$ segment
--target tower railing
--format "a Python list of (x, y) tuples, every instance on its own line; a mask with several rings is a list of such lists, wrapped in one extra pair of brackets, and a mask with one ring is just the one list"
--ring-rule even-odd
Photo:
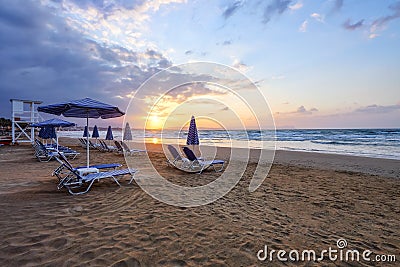
[(30, 127), (31, 124), (39, 122), (41, 117), (37, 110), (37, 106), (42, 103), (41, 101), (29, 100), (14, 99), (10, 99), (12, 107), (12, 143), (14, 144), (20, 142), (27, 142), (34, 143), (34, 127)]

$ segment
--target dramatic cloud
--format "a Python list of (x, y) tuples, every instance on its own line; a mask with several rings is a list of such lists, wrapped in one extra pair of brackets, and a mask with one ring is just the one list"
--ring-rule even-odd
[(352, 24), (349, 18), (348, 20), (344, 22), (343, 27), (348, 30), (355, 30), (363, 26), (364, 25), (364, 21), (363, 19), (357, 22)]
[(283, 13), (288, 9), (291, 2), (291, 0), (273, 0), (272, 3), (271, 3), (265, 7), (263, 17), (262, 23), (266, 24), (270, 21), (272, 17), (278, 14), (279, 15)]
[(232, 16), (242, 5), (242, 2), (240, 1), (236, 1), (226, 8), (222, 15), (223, 16), (225, 20)]
[[(170, 66), (171, 61), (155, 48), (133, 49), (109, 43), (100, 42), (71, 26), (70, 21), (60, 14), (57, 8), (41, 5), (34, 1), (17, 0), (13, 1), (0, 1), (0, 70), (0, 86), (2, 94), (8, 96), (0, 99), (0, 113), (8, 114), (10, 109), (7, 97), (39, 100), (49, 103), (69, 99), (76, 99), (84, 97), (90, 97), (116, 104), (120, 104), (121, 98), (126, 100), (121, 102), (126, 105), (128, 101), (127, 95), (149, 77), (160, 70)], [(84, 8), (89, 8), (94, 4), (90, 1), (76, 1)]]

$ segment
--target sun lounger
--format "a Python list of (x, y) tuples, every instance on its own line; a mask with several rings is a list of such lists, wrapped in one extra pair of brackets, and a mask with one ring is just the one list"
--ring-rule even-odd
[[(191, 151), (188, 147), (184, 147), (183, 150), (184, 153), (187, 157), (190, 162), (190, 163), (187, 167), (188, 169), (193, 170), (198, 170), (199, 173), (201, 173), (205, 170), (211, 166), (212, 166), (215, 172), (219, 172), (222, 171), (225, 163), (225, 161), (221, 160), (203, 160), (196, 157), (192, 150)], [(215, 165), (221, 165), (221, 167), (217, 169)]]
[(37, 140), (34, 141), (33, 147), (35, 151), (35, 157), (41, 162), (47, 162), (55, 158), (56, 155), (57, 157), (58, 152), (55, 150), (49, 150), (44, 147), (44, 145), (39, 145), (41, 144), (37, 142)]
[(81, 175), (79, 170), (72, 167), (72, 166), (68, 161), (63, 154), (59, 153), (55, 160), (59, 161), (62, 166), (67, 169), (71, 172), (67, 179), (64, 180), (60, 188), (64, 187), (67, 188), (68, 192), (73, 195), (78, 195), (87, 193), (91, 188), (94, 182), (103, 179), (111, 179), (120, 186), (120, 184), (117, 178), (126, 175), (131, 175), (131, 180), (130, 178), (129, 184), (134, 180), (134, 174), (138, 171), (134, 169), (118, 169), (106, 172), (90, 173), (86, 175)]
[(116, 147), (107, 145), (105, 141), (101, 140), (99, 140), (99, 141), (102, 146), (104, 150), (104, 151), (109, 152), (117, 152), (118, 149)]
[(190, 165), (190, 161), (186, 158), (182, 157), (180, 153), (178, 152), (174, 146), (170, 145), (167, 146), (167, 147), (169, 151), (172, 156), (172, 160), (168, 159), (167, 162), (169, 165), (175, 167), (179, 169), (183, 169)]
[(146, 150), (134, 149), (130, 149), (127, 144), (122, 141), (120, 143), (125, 153), (130, 154), (128, 155), (133, 155), (134, 153), (145, 152), (146, 152)]
[(82, 147), (85, 148), (86, 148), (86, 139), (81, 138), (77, 139), (79, 140)]
[(115, 145), (117, 149), (116, 153), (117, 152), (120, 154), (124, 154), (124, 150), (120, 143), (118, 141), (114, 140)]
[[(75, 159), (77, 155), (81, 154), (80, 153), (74, 150), (67, 147), (62, 146), (58, 146), (58, 152), (57, 150), (57, 146), (54, 145), (46, 146), (39, 140), (35, 138), (35, 145), (36, 143), (35, 151), (35, 155), (39, 160), (40, 161), (48, 161), (54, 158), (54, 153), (61, 152), (67, 157), (71, 159)], [(47, 157), (46, 159), (46, 155), (47, 153)]]
[[(59, 182), (57, 188), (60, 189), (64, 186), (64, 182), (72, 177), (74, 177), (74, 175), (70, 170), (71, 167), (72, 168), (76, 171), (80, 169), (83, 169), (88, 167), (86, 166), (81, 166), (74, 168), (72, 166), (66, 158), (63, 163), (53, 171), (52, 176), (56, 176), (58, 178)], [(110, 163), (108, 164), (107, 164), (90, 165), (89, 168), (95, 168), (101, 170), (111, 169), (115, 170), (120, 167), (122, 166), (122, 164), (116, 163)], [(70, 168), (67, 168), (66, 167), (67, 163)]]

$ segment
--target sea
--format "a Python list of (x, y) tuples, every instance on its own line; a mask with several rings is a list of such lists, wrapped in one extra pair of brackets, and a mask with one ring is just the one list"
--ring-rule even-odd
[[(277, 150), (298, 151), (328, 153), (378, 158), (395, 159), (400, 161), (400, 129), (286, 129), (280, 129), (275, 131), (269, 130), (249, 130), (245, 131), (241, 130), (199, 130), (198, 133), (201, 145), (229, 147), (246, 147), (258, 149), (263, 148), (271, 148), (275, 147)], [(133, 141), (142, 142), (144, 139), (146, 142), (172, 144), (186, 144), (187, 131), (182, 131), (166, 130), (162, 131), (152, 130), (132, 130)], [(58, 137), (71, 137), (75, 138), (82, 137), (83, 131), (58, 131)], [(114, 139), (121, 140), (122, 136), (122, 130), (113, 130)], [(107, 131), (100, 131), (100, 137), (105, 137)]]

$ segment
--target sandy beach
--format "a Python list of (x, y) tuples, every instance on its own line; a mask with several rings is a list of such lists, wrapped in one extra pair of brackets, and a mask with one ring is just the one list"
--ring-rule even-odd
[[(324, 261), (319, 263), (301, 262), (259, 261), (256, 253), (267, 245), (269, 249), (289, 251), (311, 249), (320, 251), (329, 247), (336, 248), (337, 239), (346, 239), (349, 249), (370, 250), (375, 254), (396, 255), (397, 261), (389, 266), (398, 266), (400, 246), (400, 161), (300, 152), (278, 151), (272, 168), (262, 185), (254, 193), (249, 193), (248, 186), (256, 167), (255, 160), (250, 160), (244, 175), (238, 184), (225, 196), (213, 203), (203, 206), (191, 208), (182, 208), (168, 205), (151, 198), (136, 184), (128, 185), (129, 178), (122, 180), (121, 188), (111, 181), (96, 183), (87, 195), (71, 196), (64, 190), (56, 190), (57, 179), (50, 174), (59, 164), (55, 161), (41, 163), (34, 158), (32, 146), (24, 145), (0, 147), (0, 266), (282, 266), (386, 266), (390, 263)], [(209, 171), (202, 174), (188, 174), (167, 166), (166, 160), (158, 145), (147, 146), (151, 158), (160, 173), (174, 183), (194, 186), (205, 184), (218, 178), (220, 174)], [(122, 155), (92, 151), (91, 164), (118, 162), (127, 166)], [(71, 162), (76, 166), (85, 164), (85, 150), (78, 146), (77, 140), (63, 139), (60, 143), (67, 144), (82, 154)], [(142, 176), (147, 171), (140, 168), (144, 156), (134, 155), (134, 159)], [(225, 156), (222, 149), (218, 157)]]

